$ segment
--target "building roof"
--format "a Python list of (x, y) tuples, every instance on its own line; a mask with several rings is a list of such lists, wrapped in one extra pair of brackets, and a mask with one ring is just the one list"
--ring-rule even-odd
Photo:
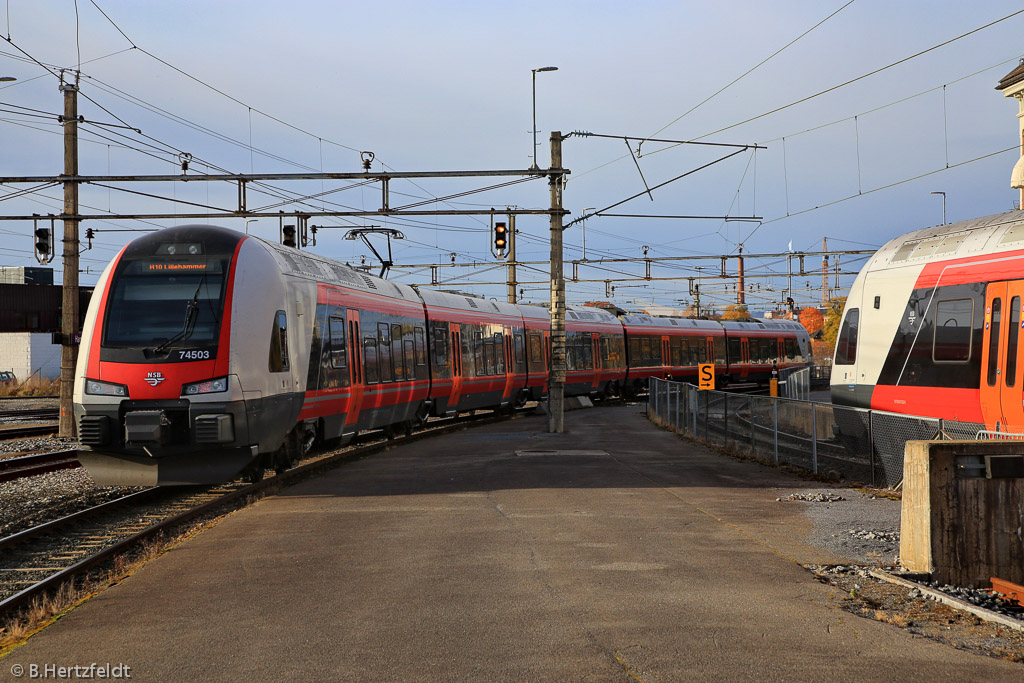
[(1003, 90), (1024, 80), (1024, 59), (1022, 62), (1012, 71), (1000, 80), (996, 88), (998, 90)]

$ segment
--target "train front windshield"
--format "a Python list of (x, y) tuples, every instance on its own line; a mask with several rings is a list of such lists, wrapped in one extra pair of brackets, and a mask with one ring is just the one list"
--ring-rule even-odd
[(163, 345), (171, 345), (175, 348), (191, 348), (216, 346), (223, 310), (227, 261), (219, 259), (160, 260), (154, 259), (141, 259), (128, 262), (115, 274), (105, 316), (103, 343), (105, 347), (159, 348)]

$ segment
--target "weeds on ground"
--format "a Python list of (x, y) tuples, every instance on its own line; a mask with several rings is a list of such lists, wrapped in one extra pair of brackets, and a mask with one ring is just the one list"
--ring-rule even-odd
[(59, 395), (60, 391), (60, 378), (49, 380), (35, 378), (21, 383), (16, 383), (0, 384), (0, 398), (4, 397), (23, 396), (52, 396)]

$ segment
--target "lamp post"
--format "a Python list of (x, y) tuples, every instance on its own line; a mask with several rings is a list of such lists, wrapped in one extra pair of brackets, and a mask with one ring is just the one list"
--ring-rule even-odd
[(17, 78), (16, 77), (8, 76), (0, 76), (0, 82), (12, 82), (17, 80)]
[(942, 205), (943, 225), (947, 224), (946, 217), (946, 193), (942, 191), (934, 191), (929, 194), (936, 195), (942, 195)]
[(532, 69), (532, 83), (533, 123), (532, 127), (533, 143), (532, 154), (533, 162), (529, 170), (537, 170), (539, 167), (536, 160), (536, 131), (536, 73), (541, 72), (556, 71), (559, 67), (551, 66)]
[(247, 219), (245, 222), (245, 232), (248, 236), (249, 232), (249, 223), (256, 222), (257, 222), (257, 219)]

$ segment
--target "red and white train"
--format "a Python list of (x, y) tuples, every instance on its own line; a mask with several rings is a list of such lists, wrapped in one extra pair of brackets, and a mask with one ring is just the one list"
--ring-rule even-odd
[(838, 338), (831, 378), (832, 403), (983, 424), (989, 430), (1024, 431), (1024, 363), (1020, 362), (1024, 311), (1024, 211), (1012, 212), (916, 231), (887, 242), (866, 264), (851, 287)]
[[(220, 482), (244, 472), (257, 479), (267, 467), (286, 468), (317, 441), (338, 445), (364, 429), (405, 430), (429, 417), (479, 409), (505, 409), (545, 396), (550, 358), (549, 312), (541, 307), (509, 304), (451, 293), (422, 290), (372, 277), (338, 262), (219, 227), (191, 225), (154, 232), (129, 243), (101, 275), (85, 320), (75, 384), (75, 416), (82, 448), (80, 459), (99, 484), (178, 484)], [(811, 346), (803, 327), (790, 321), (731, 323), (643, 316), (618, 316), (597, 307), (568, 309), (566, 395), (605, 396), (638, 391), (650, 376), (695, 379), (698, 363), (715, 362), (719, 381), (765, 381), (773, 370), (809, 363)]]

